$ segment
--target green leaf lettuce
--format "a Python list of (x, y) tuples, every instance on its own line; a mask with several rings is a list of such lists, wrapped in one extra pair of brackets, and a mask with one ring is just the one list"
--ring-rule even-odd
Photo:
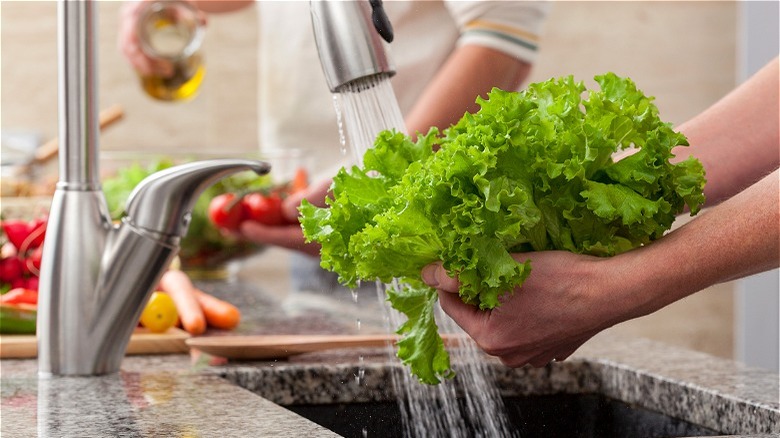
[[(360, 280), (390, 282), (396, 279), (408, 287), (394, 288), (388, 293), (391, 304), (409, 319), (397, 332), (404, 335), (397, 354), (422, 382), (433, 384), (453, 375), (433, 315), (436, 293), (419, 281), (421, 268), (440, 259), (450, 274), (459, 276), (462, 301), (487, 310), (499, 305), (501, 296), (522, 285), (532, 269), (529, 262), (517, 263), (510, 253), (559, 249), (577, 253), (611, 256), (651, 242), (663, 236), (686, 205), (694, 215), (703, 203), (704, 170), (694, 158), (672, 165), (672, 147), (688, 144), (686, 138), (661, 120), (651, 98), (639, 91), (631, 80), (609, 73), (595, 78), (601, 90), (589, 90), (570, 76), (532, 84), (523, 93), (493, 89), (486, 99), (476, 99), (481, 108), (440, 133), (436, 128), (414, 140), (395, 131), (383, 131), (363, 158), (364, 166), (341, 170), (334, 180), (327, 208), (318, 208), (306, 202), (301, 206), (303, 231), (308, 240), (321, 243), (322, 267), (337, 272), (343, 285), (354, 288)], [(616, 162), (613, 153), (632, 147), (636, 152)]]

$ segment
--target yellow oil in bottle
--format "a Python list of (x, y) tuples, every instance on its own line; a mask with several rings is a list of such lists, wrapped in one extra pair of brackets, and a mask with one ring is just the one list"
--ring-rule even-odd
[(158, 100), (171, 101), (183, 101), (191, 99), (197, 95), (205, 75), (205, 69), (198, 36), (198, 25), (195, 21), (183, 22), (181, 18), (183, 14), (175, 14), (168, 10), (163, 9), (147, 17), (140, 36), (142, 48), (149, 55), (152, 68), (150, 74), (141, 75), (140, 79), (142, 87), (148, 95)]
[(141, 83), (142, 87), (148, 95), (158, 100), (171, 101), (184, 101), (189, 100), (197, 96), (201, 84), (205, 75), (205, 66), (199, 60), (192, 60), (193, 62), (197, 61), (197, 65), (180, 65), (174, 64), (174, 70), (173, 75), (169, 76), (154, 75), (141, 76)]

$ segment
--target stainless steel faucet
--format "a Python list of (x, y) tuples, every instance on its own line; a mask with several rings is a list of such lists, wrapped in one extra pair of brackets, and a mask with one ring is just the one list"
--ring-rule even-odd
[(310, 0), (310, 6), (314, 35), (325, 77), (331, 92), (338, 92), (343, 87), (365, 78), (378, 75), (392, 76), (395, 71), (385, 45), (393, 40), (394, 36), (392, 26), (384, 11), (381, 0), (354, 0), (350, 1), (330, 0)]
[(59, 0), (59, 98), (60, 176), (51, 205), (41, 270), (37, 336), (39, 371), (40, 375), (92, 375), (112, 373), (118, 371), (128, 343), (150, 293), (178, 250), (180, 241), (187, 231), (192, 207), (203, 190), (223, 177), (239, 171), (251, 170), (261, 175), (270, 171), (268, 163), (249, 160), (225, 159), (194, 162), (176, 166), (150, 176), (139, 184), (128, 200), (127, 215), (120, 225), (112, 223), (101, 187), (98, 170), (99, 152), (97, 109), (97, 0)]

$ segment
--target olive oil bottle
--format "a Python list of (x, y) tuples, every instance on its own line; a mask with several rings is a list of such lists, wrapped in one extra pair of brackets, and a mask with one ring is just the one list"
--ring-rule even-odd
[(166, 101), (185, 101), (193, 98), (197, 95), (205, 75), (205, 68), (201, 47), (203, 39), (204, 29), (199, 19), (197, 10), (187, 2), (179, 1), (151, 1), (140, 11), (138, 23), (138, 36), (141, 49), (148, 58), (150, 70), (139, 74), (142, 87), (148, 95), (156, 99)]

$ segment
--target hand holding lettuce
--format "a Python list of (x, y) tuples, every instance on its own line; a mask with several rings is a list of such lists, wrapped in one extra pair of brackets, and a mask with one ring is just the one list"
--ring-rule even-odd
[[(387, 131), (380, 133), (373, 148), (364, 155), (364, 168), (342, 169), (334, 179), (332, 198), (325, 209), (303, 202), (301, 221), (306, 238), (322, 244), (322, 266), (339, 274), (341, 283), (353, 288), (360, 281), (398, 281), (404, 286), (388, 291), (391, 304), (409, 318), (400, 329), (399, 357), (423, 383), (435, 384), (453, 373), (433, 315), (437, 292), (419, 282), (422, 267), (440, 259), (448, 272), (459, 277), (461, 300), (485, 310), (499, 306), (499, 297), (523, 283), (532, 266), (514, 261), (510, 253), (556, 249), (608, 257), (660, 239), (687, 205), (694, 215), (703, 203), (704, 169), (694, 157), (673, 165), (671, 149), (688, 141), (659, 118), (658, 110), (631, 80), (609, 73), (595, 78), (601, 90), (587, 90), (583, 83), (567, 77), (531, 84), (526, 91), (517, 93), (494, 89), (475, 114), (467, 114), (456, 124), (440, 133), (435, 128), (414, 142), (403, 134)], [(637, 152), (614, 163), (613, 153), (633, 146)]]

